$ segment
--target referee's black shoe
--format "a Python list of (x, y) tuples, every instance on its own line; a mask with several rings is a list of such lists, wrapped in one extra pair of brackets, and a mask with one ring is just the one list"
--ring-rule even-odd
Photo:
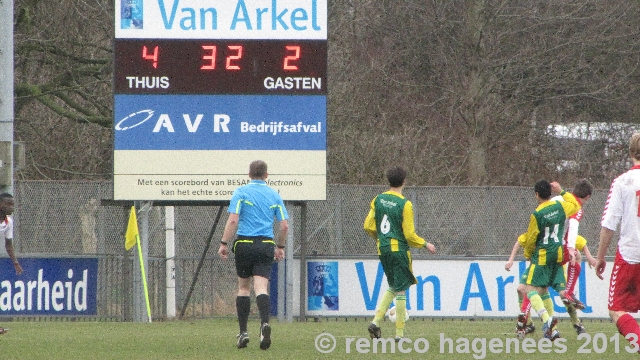
[(238, 338), (237, 344), (237, 348), (241, 349), (242, 348), (246, 348), (249, 341), (250, 340), (248, 335), (246, 332), (242, 332), (237, 335), (237, 340)]
[(379, 326), (372, 322), (369, 326), (368, 329), (369, 334), (372, 339), (375, 338), (380, 338), (381, 336), (381, 330)]
[(260, 331), (260, 349), (265, 350), (269, 349), (269, 348), (271, 344), (271, 337), (270, 339), (271, 332), (271, 328), (269, 324), (264, 322), (261, 326)]

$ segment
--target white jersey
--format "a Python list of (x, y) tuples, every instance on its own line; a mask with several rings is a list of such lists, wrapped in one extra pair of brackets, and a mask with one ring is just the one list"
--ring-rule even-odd
[[(566, 219), (565, 224), (565, 234), (563, 240), (563, 246), (570, 248), (576, 248), (576, 243), (580, 222), (584, 213), (582, 207), (577, 213)], [(562, 196), (555, 196), (550, 200), (564, 201)], [(576, 198), (581, 205), (583, 204), (580, 199)]]
[(5, 240), (8, 239), (13, 239), (13, 220), (11, 216), (7, 216), (5, 220), (0, 223), (0, 236), (2, 236)]
[(634, 264), (640, 263), (640, 209), (638, 200), (640, 196), (640, 166), (634, 166), (628, 171), (617, 177), (612, 183), (608, 197), (605, 205), (601, 223), (602, 227), (615, 231), (620, 224), (620, 238), (618, 242), (618, 249), (623, 259), (629, 263)]

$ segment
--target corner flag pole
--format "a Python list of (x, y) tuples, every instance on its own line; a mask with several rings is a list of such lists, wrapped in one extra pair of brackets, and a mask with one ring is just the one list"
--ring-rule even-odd
[(148, 317), (149, 322), (152, 322), (152, 319), (149, 299), (147, 283), (145, 271), (143, 258), (139, 234), (136, 234), (136, 240), (139, 257), (140, 264), (141, 270), (141, 274), (145, 296), (146, 306)]

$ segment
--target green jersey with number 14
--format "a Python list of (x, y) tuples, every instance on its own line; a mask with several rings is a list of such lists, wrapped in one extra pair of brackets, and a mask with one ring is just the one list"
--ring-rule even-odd
[(531, 261), (535, 264), (544, 265), (550, 262), (562, 262), (562, 240), (564, 236), (566, 217), (565, 211), (559, 201), (553, 201), (550, 205), (536, 211), (532, 214), (536, 219), (539, 231), (536, 243), (536, 250), (532, 255)]

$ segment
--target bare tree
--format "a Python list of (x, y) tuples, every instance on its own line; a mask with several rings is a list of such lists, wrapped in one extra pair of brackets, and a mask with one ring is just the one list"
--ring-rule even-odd
[(384, 168), (391, 164), (399, 163), (409, 168), (412, 175), (410, 181), (419, 184), (427, 180), (432, 183), (444, 183), (455, 182), (455, 169), (451, 170), (452, 164), (458, 161), (449, 149), (455, 147), (456, 133), (438, 131), (446, 119), (433, 111), (427, 99), (437, 102), (439, 94), (425, 91), (424, 82), (428, 82), (429, 74), (421, 72), (427, 64), (416, 52), (415, 38), (404, 37), (396, 25), (411, 23), (411, 13), (408, 8), (386, 1), (356, 1), (333, 2), (330, 9), (329, 66), (329, 174), (330, 183), (381, 183)]
[[(347, 175), (354, 169), (379, 176), (379, 166), (392, 162), (404, 162), (417, 173), (420, 183), (434, 185), (476, 185), (489, 184), (528, 185), (538, 177), (560, 176), (557, 162), (571, 154), (571, 150), (553, 145), (559, 143), (548, 131), (549, 125), (582, 121), (629, 122), (637, 113), (637, 92), (636, 88), (639, 41), (636, 21), (640, 18), (638, 4), (624, 1), (501, 1), (480, 0), (465, 2), (435, 1), (354, 1), (350, 3), (356, 16), (343, 9), (330, 13), (337, 17), (352, 17), (353, 21), (340, 21), (336, 23), (365, 27), (351, 33), (337, 29), (342, 38), (353, 36), (351, 62), (338, 61), (330, 51), (330, 66), (331, 84), (340, 83), (347, 77), (358, 81), (344, 81), (344, 93), (336, 94), (333, 86), (330, 100), (337, 98), (350, 102), (350, 112), (336, 106), (337, 114), (330, 113), (334, 126), (330, 135), (330, 170)], [(359, 148), (343, 153), (334, 149), (336, 136), (340, 146)], [(416, 149), (426, 150), (403, 157), (408, 142)], [(360, 140), (349, 145), (349, 137)], [(343, 41), (336, 46), (341, 49), (347, 45)]]
[[(598, 138), (569, 139), (558, 136), (556, 124), (637, 123), (640, 99), (637, 86), (640, 57), (640, 3), (623, 0), (600, 1), (592, 0), (476, 0), (468, 1), (424, 0), (329, 0), (328, 183), (381, 184), (384, 167), (400, 163), (411, 171), (411, 185), (529, 185), (539, 177), (567, 178), (588, 177), (605, 187), (624, 162), (624, 151), (617, 125), (598, 132)], [(112, 170), (112, 72), (113, 2), (98, 0), (16, 0), (16, 139), (27, 142), (28, 166), (17, 174), (24, 179), (110, 179)]]
[(19, 0), (16, 4), (15, 45), (16, 60), (15, 64), (16, 94), (15, 139), (26, 142), (28, 167), (18, 172), (18, 177), (32, 179), (63, 179), (110, 178), (112, 150), (111, 140), (112, 106), (111, 86), (112, 66), (113, 2), (94, 0), (65, 0), (61, 1)]

